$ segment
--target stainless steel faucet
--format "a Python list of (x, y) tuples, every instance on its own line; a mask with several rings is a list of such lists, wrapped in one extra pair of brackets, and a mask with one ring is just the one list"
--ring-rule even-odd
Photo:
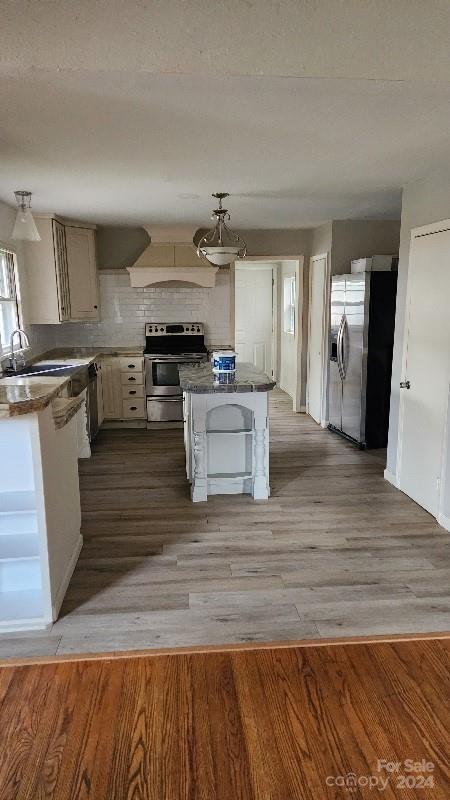
[(10, 346), (11, 354), (9, 359), (10, 369), (16, 371), (19, 365), (24, 366), (25, 360), (22, 353), (19, 359), (15, 354), (14, 349), (14, 341), (16, 334), (19, 334), (19, 342), (21, 346), (24, 341), (23, 346), (29, 348), (30, 344), (29, 339), (25, 331), (17, 327), (12, 333), (10, 339)]

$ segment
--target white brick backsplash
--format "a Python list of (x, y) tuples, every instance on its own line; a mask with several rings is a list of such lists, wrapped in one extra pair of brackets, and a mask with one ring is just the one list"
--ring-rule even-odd
[(31, 326), (32, 340), (47, 347), (60, 346), (142, 346), (144, 342), (144, 325), (146, 321), (178, 322), (202, 321), (205, 325), (205, 337), (208, 345), (221, 345), (232, 344), (233, 338), (230, 326), (230, 271), (219, 271), (216, 276), (216, 286), (211, 289), (192, 287), (159, 287), (131, 288), (128, 272), (119, 271), (99, 273), (101, 322), (69, 323), (59, 325)]

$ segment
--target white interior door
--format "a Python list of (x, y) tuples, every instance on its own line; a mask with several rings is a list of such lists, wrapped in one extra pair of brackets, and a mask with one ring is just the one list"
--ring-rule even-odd
[(450, 360), (450, 229), (412, 238), (408, 279), (408, 292), (409, 296), (404, 380), (410, 382), (410, 389), (402, 388), (401, 405), (399, 488), (432, 514), (438, 517), (440, 501), (440, 487), (449, 392)]
[(236, 265), (235, 272), (235, 347), (238, 354), (238, 360), (253, 363), (271, 377), (273, 366), (273, 338), (272, 265), (254, 267), (252, 266)]
[(324, 370), (324, 365), (326, 353), (323, 352), (325, 347), (325, 336), (327, 265), (327, 255), (311, 259), (310, 266), (309, 322), (307, 381), (307, 411), (314, 420), (320, 424), (323, 418)]

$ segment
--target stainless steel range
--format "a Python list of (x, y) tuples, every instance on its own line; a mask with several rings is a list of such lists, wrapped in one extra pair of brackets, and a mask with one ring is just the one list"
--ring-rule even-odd
[(147, 323), (145, 327), (146, 344), (144, 353), (145, 365), (145, 380), (147, 415), (148, 423), (181, 423), (183, 419), (183, 401), (179, 378), (179, 365), (207, 360), (207, 349), (204, 342), (204, 329), (202, 323), (158, 323)]

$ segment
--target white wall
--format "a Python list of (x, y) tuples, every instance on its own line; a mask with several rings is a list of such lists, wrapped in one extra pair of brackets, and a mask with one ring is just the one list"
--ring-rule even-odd
[(101, 322), (73, 323), (39, 327), (43, 329), (50, 347), (79, 346), (142, 346), (144, 342), (144, 324), (148, 321), (201, 321), (205, 323), (205, 337), (209, 345), (220, 346), (231, 345), (234, 337), (230, 327), (230, 271), (222, 270), (217, 273), (215, 288), (209, 289), (191, 286), (132, 288), (128, 272), (121, 270), (108, 271), (104, 270), (99, 272)]
[(411, 229), (417, 227), (450, 218), (450, 170), (443, 172), (436, 173), (404, 187), (403, 195), (400, 240), (399, 274), (398, 283), (392, 381), (389, 434), (387, 461), (387, 469), (392, 475), (396, 475), (397, 461), (397, 451), (399, 400), (404, 334), (406, 294), (408, 273)]

